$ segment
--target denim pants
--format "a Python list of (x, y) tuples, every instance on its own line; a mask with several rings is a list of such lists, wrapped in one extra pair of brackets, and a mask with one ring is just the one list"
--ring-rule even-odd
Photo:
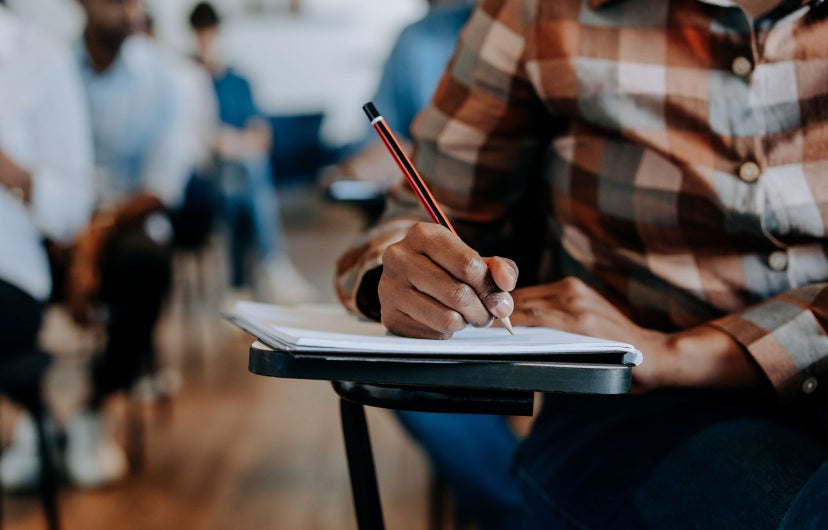
[[(822, 502), (822, 518), (825, 514), (828, 444), (811, 426), (811, 420), (769, 413), (773, 404), (723, 392), (682, 392), (674, 391), (635, 396), (597, 396), (547, 395), (542, 411), (529, 437), (517, 451), (515, 467), (525, 506), (540, 528), (553, 529), (777, 529), (791, 506), (800, 503), (802, 512), (788, 514), (792, 523), (813, 518), (812, 508)], [(818, 528), (794, 525), (787, 528)]]
[(519, 530), (525, 527), (522, 521), (526, 514), (518, 485), (511, 473), (512, 459), (518, 446), (518, 441), (503, 416), (466, 414), (431, 413), (396, 411), (396, 415), (411, 436), (421, 444), (436, 470), (446, 482), (453, 496), (458, 512), (463, 516), (473, 521), (479, 530), (502, 529)]
[(224, 216), (227, 223), (230, 236), (231, 272), (233, 286), (240, 287), (248, 283), (245, 272), (246, 267), (245, 258), (248, 248), (244, 220), (248, 221), (251, 229), (257, 257), (265, 261), (284, 255), (285, 249), (283, 230), (275, 185), (271, 176), (271, 165), (266, 158), (242, 162), (224, 162), (219, 164), (218, 175)]

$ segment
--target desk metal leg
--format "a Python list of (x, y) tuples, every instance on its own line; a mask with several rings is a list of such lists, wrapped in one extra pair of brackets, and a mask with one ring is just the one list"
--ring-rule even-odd
[(383, 516), (369, 434), (363, 405), (340, 399), (340, 411), (353, 497), (358, 526), (359, 530), (384, 530)]

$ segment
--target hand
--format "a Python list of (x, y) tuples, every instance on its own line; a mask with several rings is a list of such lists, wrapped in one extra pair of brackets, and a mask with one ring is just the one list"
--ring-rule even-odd
[(16, 190), (20, 195), (20, 199), (27, 204), (31, 199), (31, 177), (25, 170), (21, 168), (0, 149), (0, 184), (10, 190)]
[(443, 226), (430, 223), (418, 223), (411, 228), (404, 239), (386, 249), (383, 255), (383, 270), (378, 289), (383, 324), (394, 333), (408, 337), (446, 339), (469, 324), (480, 327), (490, 325), (493, 316), (502, 317), (511, 315), (514, 304), (508, 292), (514, 289), (518, 274), (516, 265), (510, 260), (503, 258), (483, 258)]
[(71, 315), (77, 324), (84, 326), (89, 325), (93, 320), (93, 306), (100, 289), (101, 280), (100, 273), (100, 257), (108, 234), (106, 230), (94, 224), (78, 239), (68, 271), (67, 292), (67, 304)]
[(676, 333), (666, 333), (641, 327), (637, 325), (596, 291), (578, 279), (570, 277), (558, 282), (517, 290), (514, 294), (515, 310), (511, 318), (513, 325), (548, 327), (575, 333), (633, 344), (645, 355), (642, 364), (633, 370), (633, 392), (642, 392), (662, 387), (683, 387), (730, 388), (759, 386), (765, 378), (756, 364), (729, 335), (710, 326), (702, 326)]

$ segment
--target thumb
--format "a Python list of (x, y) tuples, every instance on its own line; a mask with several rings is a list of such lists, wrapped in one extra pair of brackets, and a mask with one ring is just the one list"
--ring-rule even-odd
[(483, 293), (481, 299), (491, 314), (499, 318), (508, 317), (514, 311), (514, 302), (509, 292), (515, 289), (518, 275), (518, 269), (516, 265), (513, 261), (506, 258), (497, 257), (483, 258), (488, 267), (490, 280), (487, 293)]

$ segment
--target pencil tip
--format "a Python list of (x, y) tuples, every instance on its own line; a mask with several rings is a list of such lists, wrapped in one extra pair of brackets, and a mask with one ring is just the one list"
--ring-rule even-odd
[(499, 319), (502, 326), (503, 325), (511, 335), (515, 335), (514, 330), (510, 321), (509, 317), (503, 317)]

